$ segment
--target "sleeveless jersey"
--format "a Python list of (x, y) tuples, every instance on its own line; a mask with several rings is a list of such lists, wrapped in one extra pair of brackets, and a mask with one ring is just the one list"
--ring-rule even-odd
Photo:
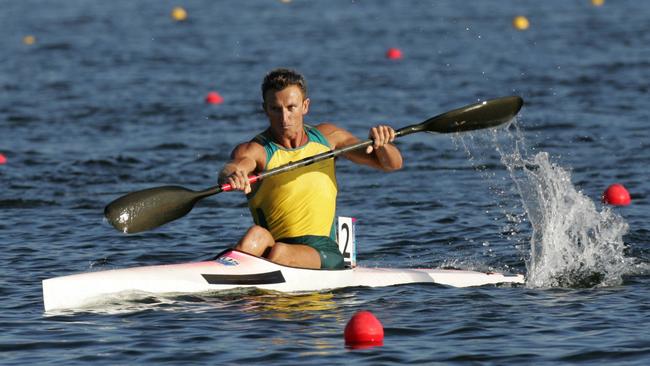
[[(256, 224), (268, 229), (276, 240), (308, 235), (325, 236), (335, 240), (334, 222), (336, 207), (337, 188), (334, 159), (327, 159), (294, 170), (262, 179), (248, 196), (248, 205)], [(305, 125), (308, 142), (304, 145), (294, 149), (288, 149), (274, 143), (268, 130), (252, 139), (263, 146), (267, 155), (265, 170), (269, 170), (275, 167), (331, 150), (328, 142), (318, 129)]]

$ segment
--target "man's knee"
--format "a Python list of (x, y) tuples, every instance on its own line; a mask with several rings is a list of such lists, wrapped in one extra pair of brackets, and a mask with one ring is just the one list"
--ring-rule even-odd
[(290, 257), (290, 252), (287, 244), (281, 243), (276, 243), (270, 251), (268, 255), (268, 259), (272, 261), (278, 263), (285, 263), (284, 259)]
[(246, 234), (244, 235), (257, 238), (260, 237), (271, 237), (271, 235), (269, 231), (265, 228), (261, 226), (257, 225), (252, 225), (248, 230)]
[(244, 236), (239, 242), (235, 248), (242, 251), (259, 256), (261, 256), (267, 248), (273, 246), (274, 240), (272, 236), (268, 230), (258, 225), (253, 225), (248, 230)]

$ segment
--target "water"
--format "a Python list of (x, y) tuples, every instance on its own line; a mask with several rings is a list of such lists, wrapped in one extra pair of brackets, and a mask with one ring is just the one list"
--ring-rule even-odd
[[(597, 8), (588, 1), (493, 1), (459, 3), (454, 1), (368, 2), (186, 2), (190, 20), (174, 24), (168, 14), (177, 3), (163, 1), (63, 2), (28, 1), (4, 2), (0, 16), (0, 151), (9, 161), (0, 167), (1, 316), (0, 363), (5, 364), (325, 364), (361, 363), (374, 364), (537, 364), (580, 363), (644, 365), (650, 360), (648, 268), (650, 261), (648, 207), (650, 145), (646, 126), (650, 51), (649, 4), (631, 1), (609, 1)], [(40, 281), (50, 277), (91, 270), (201, 260), (232, 244), (251, 223), (241, 194), (224, 194), (201, 201), (187, 217), (150, 232), (125, 236), (103, 221), (102, 208), (116, 197), (135, 190), (172, 183), (195, 189), (212, 186), (234, 143), (246, 140), (266, 125), (260, 110), (259, 84), (266, 71), (277, 66), (295, 67), (307, 75), (312, 100), (309, 121), (334, 121), (364, 138), (370, 125), (387, 122), (399, 128), (480, 99), (517, 94), (527, 101), (517, 121), (504, 129), (452, 136), (414, 134), (397, 142), (405, 157), (405, 169), (390, 175), (338, 162), (339, 214), (357, 217), (358, 261), (369, 266), (462, 268), (526, 273), (527, 286), (450, 289), (429, 285), (411, 285), (377, 289), (344, 289), (325, 293), (289, 295), (248, 292), (123, 299), (96, 310), (43, 314)], [(371, 310), (385, 324), (384, 347), (353, 351), (344, 348), (342, 336), (347, 319), (360, 309)], [(607, 184), (623, 182), (632, 194), (632, 206), (605, 208), (598, 199)], [(514, 31), (510, 22), (515, 15), (527, 15), (532, 25), (527, 32)], [(220, 106), (204, 105), (203, 96), (215, 89), (226, 99)], [(406, 57), (397, 63), (383, 58), (387, 47), (400, 47)], [(31, 34), (37, 38), (34, 45), (23, 44), (22, 37)]]

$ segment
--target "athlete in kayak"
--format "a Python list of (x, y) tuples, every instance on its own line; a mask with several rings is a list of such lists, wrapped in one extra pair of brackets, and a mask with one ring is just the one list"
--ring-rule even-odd
[[(313, 126), (303, 123), (304, 116), (308, 113), (310, 101), (304, 77), (295, 71), (287, 69), (276, 69), (267, 74), (262, 84), (263, 108), (271, 126), (250, 141), (237, 145), (231, 153), (231, 161), (226, 164), (219, 174), (219, 184), (232, 184), (233, 189), (245, 191), (255, 224), (248, 229), (235, 248), (257, 256), (263, 256), (274, 262), (293, 267), (334, 269), (343, 267), (343, 259), (335, 240), (335, 219), (337, 188), (334, 159), (328, 159), (281, 174), (269, 177), (251, 185), (247, 177), (284, 164), (359, 142), (359, 139), (346, 130), (328, 122)], [(365, 150), (348, 152), (342, 155), (353, 162), (389, 172), (402, 168), (402, 157), (400, 152), (392, 143), (395, 137), (394, 129), (384, 124), (370, 128), (369, 137), (375, 142)]]

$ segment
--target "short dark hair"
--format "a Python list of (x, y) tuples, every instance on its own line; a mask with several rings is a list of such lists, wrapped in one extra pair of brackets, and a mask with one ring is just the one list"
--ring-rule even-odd
[(278, 68), (269, 72), (265, 77), (261, 86), (263, 100), (268, 90), (280, 91), (286, 88), (286, 87), (294, 85), (299, 87), (303, 95), (303, 99), (307, 98), (307, 84), (303, 76), (299, 73), (293, 70), (285, 68)]

